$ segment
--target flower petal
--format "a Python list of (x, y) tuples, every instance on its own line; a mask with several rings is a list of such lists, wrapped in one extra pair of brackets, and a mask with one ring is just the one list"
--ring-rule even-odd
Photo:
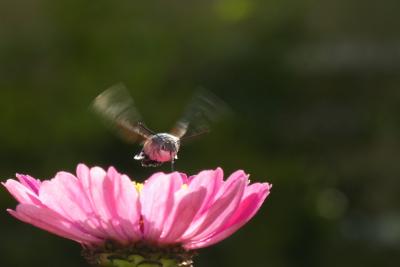
[(105, 187), (109, 189), (107, 195), (107, 204), (109, 205), (109, 209), (113, 217), (120, 225), (122, 231), (131, 243), (140, 239), (142, 235), (140, 229), (140, 203), (138, 194), (133, 182), (129, 178), (128, 176), (119, 174), (113, 167), (110, 167), (107, 173), (107, 177), (104, 183)]
[(16, 176), (21, 183), (22, 184), (31, 190), (37, 195), (41, 184), (41, 181), (32, 177), (28, 175), (16, 174)]
[(193, 218), (198, 212), (203, 203), (204, 199), (206, 196), (206, 187), (198, 187), (196, 188), (183, 188), (176, 192), (174, 198), (174, 205), (173, 209), (169, 214), (164, 223), (163, 227), (163, 231), (160, 237), (160, 243), (171, 244), (176, 243), (181, 236), (187, 229), (192, 222)]
[(243, 195), (244, 190), (248, 180), (246, 175), (242, 172), (236, 172), (231, 175), (221, 188), (209, 209), (195, 221), (193, 225), (190, 226), (188, 230), (183, 236), (181, 240), (184, 242), (189, 243), (198, 241), (208, 236), (223, 225), (224, 225), (238, 206)]
[(154, 174), (146, 181), (140, 194), (140, 200), (142, 209), (143, 223), (143, 236), (145, 240), (156, 243), (162, 232), (164, 223), (169, 214), (173, 210), (174, 204), (174, 193), (182, 187), (182, 178), (180, 174), (176, 172), (170, 174), (158, 173)]
[(189, 189), (201, 187), (206, 189), (206, 195), (201, 208), (200, 209), (197, 216), (199, 216), (205, 212), (213, 202), (223, 183), (223, 172), (221, 168), (217, 168), (216, 170), (209, 170), (203, 171), (189, 179)]
[(16, 211), (8, 210), (10, 214), (18, 219), (55, 234), (65, 238), (71, 239), (78, 242), (85, 244), (93, 244), (100, 243), (101, 240), (83, 231), (73, 223), (53, 211), (32, 205), (28, 204), (21, 204), (17, 206)]
[(83, 164), (78, 164), (75, 176), (66, 172), (59, 172), (53, 179), (42, 182), (27, 175), (17, 175), (18, 180), (9, 180), (2, 184), (20, 203), (15, 210), (8, 210), (14, 217), (55, 234), (88, 245), (100, 245), (109, 239), (118, 242), (122, 245), (134, 244), (140, 241), (150, 244), (163, 246), (180, 244), (186, 249), (195, 249), (211, 245), (224, 239), (236, 231), (254, 216), (269, 193), (271, 187), (268, 183), (249, 185), (248, 176), (242, 171), (235, 172), (224, 183), (222, 169), (207, 170), (188, 178), (186, 174), (175, 172), (169, 174), (161, 173), (153, 174), (140, 189), (128, 176), (118, 173), (112, 166), (106, 171), (99, 167), (89, 168)]
[(79, 166), (77, 170), (77, 174), (84, 192), (90, 204), (94, 217), (97, 219), (98, 229), (105, 233), (107, 238), (124, 243), (128, 242), (129, 238), (123, 230), (119, 221), (115, 216), (116, 211), (112, 210), (116, 207), (112, 202), (113, 188), (112, 183), (107, 182), (109, 179), (106, 172), (100, 167), (94, 167), (89, 169), (84, 166)]
[(8, 179), (5, 183), (2, 183), (14, 198), (20, 203), (32, 204), (39, 205), (41, 204), (41, 202), (38, 198), (37, 194), (34, 192), (29, 188), (17, 181), (12, 179)]
[(238, 208), (224, 226), (220, 229), (212, 236), (204, 240), (186, 245), (185, 248), (188, 249), (196, 249), (201, 248), (212, 245), (226, 238), (235, 232), (251, 219), (254, 216), (261, 206), (265, 199), (269, 194), (272, 186), (266, 183), (262, 184), (258, 183), (257, 184), (253, 184), (246, 188), (243, 198)]
[(76, 177), (69, 173), (63, 172), (58, 172), (53, 180), (44, 181), (39, 191), (39, 196), (44, 205), (65, 218), (78, 224), (84, 229), (96, 236), (107, 236), (99, 227), (99, 224), (90, 203), (82, 189), (80, 182)]

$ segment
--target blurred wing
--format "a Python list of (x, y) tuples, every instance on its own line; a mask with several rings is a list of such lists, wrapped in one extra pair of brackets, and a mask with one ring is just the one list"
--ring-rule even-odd
[(210, 125), (214, 122), (218, 120), (222, 117), (228, 114), (230, 110), (226, 103), (210, 92), (203, 89), (201, 89), (194, 95), (192, 100), (187, 107), (181, 119), (176, 123), (174, 127), (170, 132), (172, 135), (176, 136), (185, 140), (193, 138), (199, 135), (201, 135), (210, 131)]
[(141, 122), (141, 117), (134, 104), (134, 102), (124, 85), (120, 83), (109, 88), (96, 97), (93, 101), (91, 107), (96, 114), (97, 114), (124, 140), (131, 143), (139, 141), (140, 142), (154, 134)]

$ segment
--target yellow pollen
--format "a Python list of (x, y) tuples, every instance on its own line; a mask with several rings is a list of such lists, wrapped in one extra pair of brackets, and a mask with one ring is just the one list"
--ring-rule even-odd
[(143, 183), (138, 183), (134, 182), (135, 187), (138, 193), (140, 193), (143, 188), (144, 184), (143, 186)]
[(188, 187), (188, 185), (186, 184), (184, 184), (180, 187), (183, 189), (187, 189)]

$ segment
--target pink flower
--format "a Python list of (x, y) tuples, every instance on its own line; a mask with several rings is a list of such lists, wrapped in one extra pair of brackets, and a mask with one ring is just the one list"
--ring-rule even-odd
[(86, 246), (96, 246), (110, 240), (122, 245), (127, 245), (142, 242), (153, 246), (179, 245), (188, 250), (209, 246), (226, 238), (236, 231), (254, 216), (269, 193), (271, 185), (264, 183), (249, 184), (248, 176), (242, 171), (236, 171), (224, 182), (222, 169), (203, 171), (196, 175), (189, 177), (182, 173), (174, 172), (169, 174), (155, 173), (143, 184), (134, 183), (128, 176), (118, 173), (112, 166), (106, 171), (99, 167), (89, 168), (81, 163), (77, 168), (76, 175), (61, 171), (52, 179), (41, 182), (27, 175), (16, 174), (19, 181), (9, 179), (4, 185), (19, 203), (16, 210), (7, 210), (16, 218), (57, 235), (76, 241)]

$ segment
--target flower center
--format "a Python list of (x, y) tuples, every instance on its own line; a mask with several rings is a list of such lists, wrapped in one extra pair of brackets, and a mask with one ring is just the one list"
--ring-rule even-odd
[(142, 183), (133, 182), (136, 189), (139, 194), (142, 190), (144, 186), (144, 184)]
[(178, 246), (156, 247), (149, 246), (140, 242), (129, 246), (122, 247), (112, 243), (113, 242), (107, 242), (101, 247), (84, 248), (83, 253), (88, 262), (94, 266), (103, 267), (180, 267), (193, 267), (192, 257), (194, 256), (195, 252), (191, 251), (187, 251)]

